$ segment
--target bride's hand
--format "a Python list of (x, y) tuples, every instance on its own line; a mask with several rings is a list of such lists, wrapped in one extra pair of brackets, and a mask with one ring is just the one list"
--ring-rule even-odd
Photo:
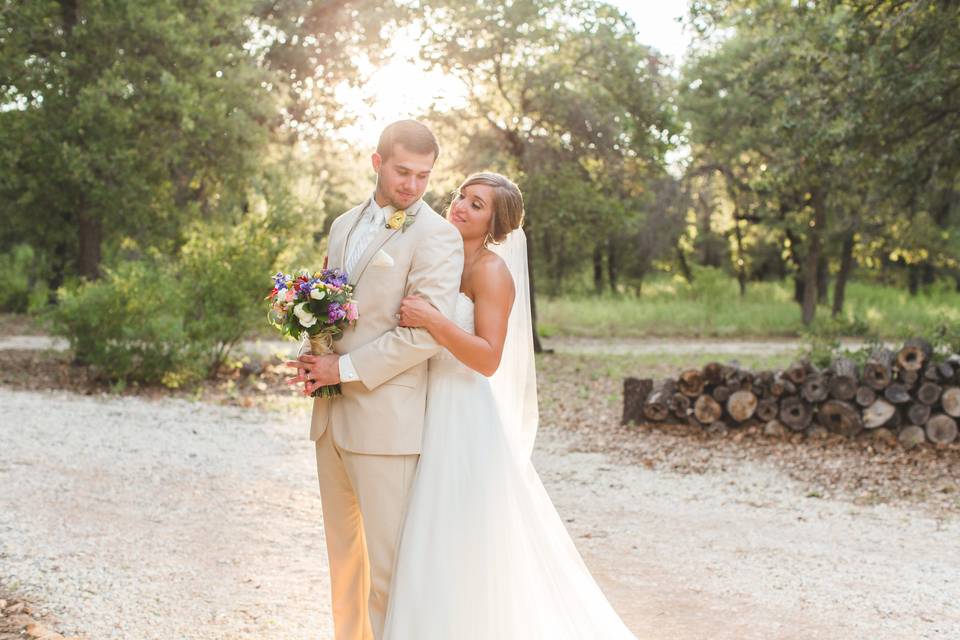
[(407, 296), (401, 300), (399, 325), (405, 327), (428, 327), (440, 312), (425, 300), (417, 296)]

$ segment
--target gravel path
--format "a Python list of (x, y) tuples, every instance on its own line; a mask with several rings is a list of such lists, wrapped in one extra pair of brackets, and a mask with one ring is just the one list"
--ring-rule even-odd
[[(272, 413), (176, 400), (89, 397), (65, 394), (0, 390), (0, 586), (32, 598), (59, 620), (59, 631), (96, 640), (122, 639), (331, 638), (327, 572), (311, 442), (306, 439), (306, 413)], [(601, 454), (580, 452), (561, 432), (543, 429), (534, 460), (589, 565), (631, 628), (643, 639), (943, 639), (960, 637), (960, 519), (934, 520), (900, 505), (859, 506), (806, 496), (804, 489), (760, 462), (715, 473), (687, 475), (613, 463)]]

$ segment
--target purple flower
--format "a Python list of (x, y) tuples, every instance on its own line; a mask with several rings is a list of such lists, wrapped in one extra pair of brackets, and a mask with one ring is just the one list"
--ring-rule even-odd
[(340, 303), (334, 302), (328, 306), (328, 321), (332, 324), (344, 319), (347, 315), (347, 312)]
[(347, 283), (348, 279), (347, 274), (338, 269), (330, 269), (322, 271), (321, 280), (326, 283), (340, 288), (344, 287)]

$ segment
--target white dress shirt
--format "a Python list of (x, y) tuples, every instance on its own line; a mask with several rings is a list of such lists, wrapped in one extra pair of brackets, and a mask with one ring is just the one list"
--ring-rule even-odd
[[(375, 197), (371, 197), (370, 201), (363, 214), (363, 218), (359, 221), (353, 232), (349, 237), (345, 249), (344, 271), (349, 275), (352, 269), (356, 267), (359, 259), (376, 236), (380, 229), (385, 228), (387, 220), (397, 209), (389, 204), (381, 208), (377, 203)], [(348, 382), (361, 381), (348, 354), (342, 354), (338, 362), (341, 382)]]

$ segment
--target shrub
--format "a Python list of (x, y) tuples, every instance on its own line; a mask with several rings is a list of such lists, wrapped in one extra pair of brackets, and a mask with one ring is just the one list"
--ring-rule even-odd
[(191, 350), (184, 324), (185, 300), (170, 265), (155, 257), (148, 260), (121, 263), (114, 268), (107, 268), (99, 280), (80, 284), (73, 289), (61, 288), (58, 292), (59, 303), (51, 315), (50, 332), (68, 339), (77, 362), (92, 366), (104, 379), (127, 382), (164, 383), (196, 377), (200, 372), (190, 359)]
[(49, 290), (42, 276), (44, 269), (44, 262), (29, 244), (17, 244), (8, 253), (0, 253), (0, 311), (20, 313), (37, 311), (46, 306), (49, 298)]
[(263, 298), (270, 287), (270, 280), (282, 245), (289, 244), (289, 220), (252, 213), (233, 224), (196, 223), (186, 233), (186, 240), (175, 260), (154, 254), (145, 259), (119, 262), (114, 268), (107, 268), (102, 279), (59, 290), (59, 307), (51, 314), (50, 331), (68, 339), (78, 362), (93, 366), (101, 377), (110, 381), (160, 383), (173, 388), (215, 374), (228, 360), (232, 349), (258, 323), (265, 323), (267, 308)]

